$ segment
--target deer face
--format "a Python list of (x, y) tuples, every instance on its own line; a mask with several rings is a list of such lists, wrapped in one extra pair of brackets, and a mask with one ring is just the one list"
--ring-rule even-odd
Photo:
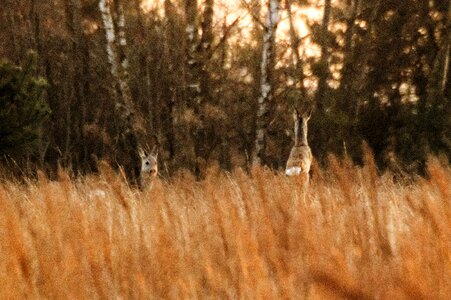
[(295, 122), (302, 119), (304, 122), (308, 122), (313, 112), (314, 108), (313, 104), (311, 102), (305, 101), (307, 102), (302, 103), (301, 107), (295, 107), (294, 105), (293, 118)]
[(158, 154), (151, 154), (147, 155), (144, 151), (140, 151), (141, 165), (141, 174), (153, 177), (156, 177), (158, 172), (157, 155)]

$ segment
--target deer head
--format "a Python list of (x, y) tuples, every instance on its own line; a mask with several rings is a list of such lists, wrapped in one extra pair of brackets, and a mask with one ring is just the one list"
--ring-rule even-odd
[(293, 107), (293, 117), (295, 122), (302, 119), (306, 121), (308, 121), (310, 118), (314, 109), (314, 107), (311, 101), (304, 101), (300, 107), (294, 106)]
[(157, 164), (158, 153), (157, 153), (154, 148), (153, 150), (150, 154), (143, 150), (144, 149), (139, 149), (139, 154), (141, 161), (141, 168), (140, 172), (142, 178), (152, 178), (157, 176), (158, 172), (158, 162)]

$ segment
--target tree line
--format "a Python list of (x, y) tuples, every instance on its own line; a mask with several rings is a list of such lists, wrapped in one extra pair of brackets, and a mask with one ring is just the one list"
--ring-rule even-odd
[[(292, 112), (294, 108), (313, 108), (309, 131), (309, 139), (314, 157), (321, 163), (326, 162), (328, 154), (347, 155), (357, 162), (362, 160), (362, 141), (370, 145), (381, 168), (395, 168), (405, 172), (421, 172), (428, 154), (451, 156), (451, 107), (449, 98), (450, 34), (451, 4), (445, 0), (323, 0), (243, 0), (232, 2), (213, 0), (163, 0), (159, 1), (89, 0), (5, 0), (0, 9), (0, 117), (0, 159), (6, 168), (42, 168), (50, 172), (60, 165), (82, 173), (95, 170), (99, 159), (106, 159), (115, 164), (123, 165), (131, 177), (137, 176), (139, 165), (138, 148), (158, 146), (163, 172), (168, 174), (185, 168), (200, 176), (209, 165), (216, 164), (225, 169), (263, 164), (278, 169), (285, 165), (292, 143), (293, 131)], [(302, 11), (316, 11), (322, 16), (315, 19)], [(305, 32), (299, 28), (300, 18), (307, 28)]]

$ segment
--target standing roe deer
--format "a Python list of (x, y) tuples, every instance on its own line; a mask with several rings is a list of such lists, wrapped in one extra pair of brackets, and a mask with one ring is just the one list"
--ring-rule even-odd
[(302, 115), (295, 109), (293, 116), (294, 120), (294, 145), (290, 153), (286, 166), (285, 174), (289, 176), (302, 175), (306, 176), (306, 181), (309, 181), (309, 173), (312, 160), (312, 155), (311, 150), (308, 144), (307, 136), (308, 126), (308, 121), (311, 115), (311, 111), (307, 113), (303, 113)]

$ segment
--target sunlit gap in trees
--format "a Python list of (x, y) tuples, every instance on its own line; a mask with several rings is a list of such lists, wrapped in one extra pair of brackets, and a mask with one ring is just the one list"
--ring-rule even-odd
[[(247, 8), (245, 0), (241, 1), (217, 0), (215, 3), (215, 21), (216, 27), (221, 27), (232, 23), (238, 19), (236, 26), (240, 35), (240, 39), (247, 38), (252, 33), (253, 19), (252, 14), (247, 10), (252, 6), (249, 3)], [(292, 3), (292, 10), (294, 25), (299, 36), (304, 43), (303, 46), (306, 56), (314, 56), (319, 53), (319, 49), (316, 45), (312, 45), (309, 35), (309, 28), (308, 24), (315, 22), (320, 22), (322, 17), (322, 7), (317, 5), (306, 5), (300, 6), (294, 3)], [(289, 33), (290, 27), (286, 11), (283, 4), (281, 7), (277, 36), (278, 41), (289, 41)], [(142, 0), (141, 8), (145, 13), (156, 12), (163, 16), (164, 0)], [(260, 20), (263, 22), (266, 11), (265, 5), (262, 5)], [(198, 6), (202, 10), (202, 3)]]
[[(245, 46), (246, 43), (255, 46), (256, 40), (251, 37), (255, 32), (255, 18), (259, 19), (263, 24), (267, 9), (263, 0), (260, 4), (260, 16), (253, 16), (251, 10), (255, 2), (247, 0), (215, 0), (215, 6), (214, 27), (221, 30), (230, 26), (234, 26), (233, 31), (228, 40), (230, 44)], [(291, 8), (293, 21), (296, 32), (300, 39), (299, 48), (300, 55), (305, 59), (320, 56), (320, 48), (318, 44), (313, 43), (310, 33), (310, 25), (314, 23), (320, 23), (323, 15), (323, 1), (315, 1), (317, 2), (305, 5), (299, 5), (293, 2)], [(277, 28), (276, 39), (276, 44), (283, 44), (287, 45), (291, 43), (290, 36), (290, 25), (285, 2), (282, 0), (280, 8), (280, 21)], [(146, 13), (157, 13), (163, 17), (164, 13), (164, 0), (142, 0), (141, 9)], [(276, 67), (280, 67), (290, 62), (292, 57), (291, 48), (288, 46), (284, 53), (279, 53)], [(250, 80), (250, 70), (241, 70), (239, 76), (245, 80)], [(306, 80), (305, 84), (307, 88), (314, 90), (316, 83), (314, 80)], [(199, 9), (202, 10), (202, 3), (199, 3)], [(177, 6), (177, 0), (172, 3)], [(181, 12), (184, 7), (178, 7)], [(304, 70), (308, 73), (312, 72), (309, 70)]]

